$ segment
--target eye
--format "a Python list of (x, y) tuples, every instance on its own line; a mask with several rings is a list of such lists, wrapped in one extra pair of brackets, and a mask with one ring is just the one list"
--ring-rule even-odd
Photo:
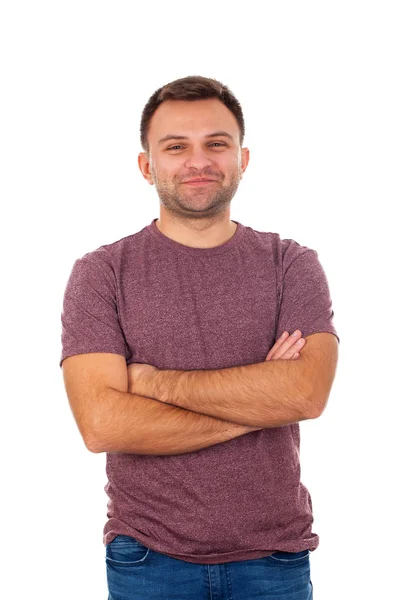
[[(181, 148), (184, 147), (180, 145), (177, 145), (167, 148), (167, 150), (173, 150), (177, 148)], [(214, 142), (209, 145), (217, 144), (219, 146), (224, 146), (227, 144), (216, 142)]]

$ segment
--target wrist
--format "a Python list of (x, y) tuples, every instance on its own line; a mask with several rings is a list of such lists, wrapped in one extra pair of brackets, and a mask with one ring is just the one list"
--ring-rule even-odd
[(152, 397), (157, 400), (164, 403), (169, 403), (177, 405), (177, 400), (176, 393), (178, 385), (178, 380), (181, 373), (180, 371), (170, 370), (165, 370), (157, 369), (152, 378), (151, 385)]
[(129, 392), (140, 396), (152, 398), (156, 398), (155, 393), (155, 388), (154, 384), (155, 378), (159, 369), (158, 369), (152, 365), (136, 363), (130, 365), (128, 368), (128, 378)]

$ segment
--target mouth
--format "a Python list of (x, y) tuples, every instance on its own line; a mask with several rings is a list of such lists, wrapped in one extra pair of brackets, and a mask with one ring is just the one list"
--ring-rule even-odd
[(194, 186), (201, 185), (205, 185), (216, 182), (214, 181), (216, 180), (190, 180), (192, 181), (182, 182), (188, 185), (192, 185)]

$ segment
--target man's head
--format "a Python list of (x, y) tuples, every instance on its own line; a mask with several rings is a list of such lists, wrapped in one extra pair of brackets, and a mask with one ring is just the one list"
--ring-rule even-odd
[[(179, 218), (196, 219), (229, 213), (229, 206), (248, 163), (249, 153), (248, 148), (242, 148), (245, 129), (241, 106), (229, 89), (216, 80), (198, 76), (190, 76), (170, 83), (157, 90), (150, 98), (142, 113), (140, 132), (143, 152), (139, 154), (139, 166), (143, 175), (151, 185), (155, 184), (161, 203), (170, 213)], [(196, 186), (186, 182), (196, 178), (213, 180)]]

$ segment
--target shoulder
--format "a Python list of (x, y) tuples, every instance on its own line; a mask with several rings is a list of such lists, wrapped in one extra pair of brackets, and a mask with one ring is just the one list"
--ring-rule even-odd
[(104, 274), (109, 273), (116, 273), (120, 271), (122, 265), (130, 260), (131, 256), (136, 254), (142, 238), (142, 231), (129, 235), (110, 243), (104, 244), (93, 250), (85, 253), (75, 260), (74, 269), (89, 271), (100, 271)]
[(307, 253), (317, 255), (315, 250), (291, 238), (282, 238), (278, 232), (260, 231), (247, 226), (247, 240), (255, 247), (269, 252), (273, 256), (276, 266), (281, 267), (284, 273), (294, 261), (301, 256)]
[(306, 261), (310, 259), (316, 259), (318, 255), (315, 249), (311, 248), (296, 241), (290, 238), (286, 238), (281, 240), (280, 247), (281, 251), (282, 263), (282, 267), (284, 274), (289, 268), (293, 263), (301, 257)]

